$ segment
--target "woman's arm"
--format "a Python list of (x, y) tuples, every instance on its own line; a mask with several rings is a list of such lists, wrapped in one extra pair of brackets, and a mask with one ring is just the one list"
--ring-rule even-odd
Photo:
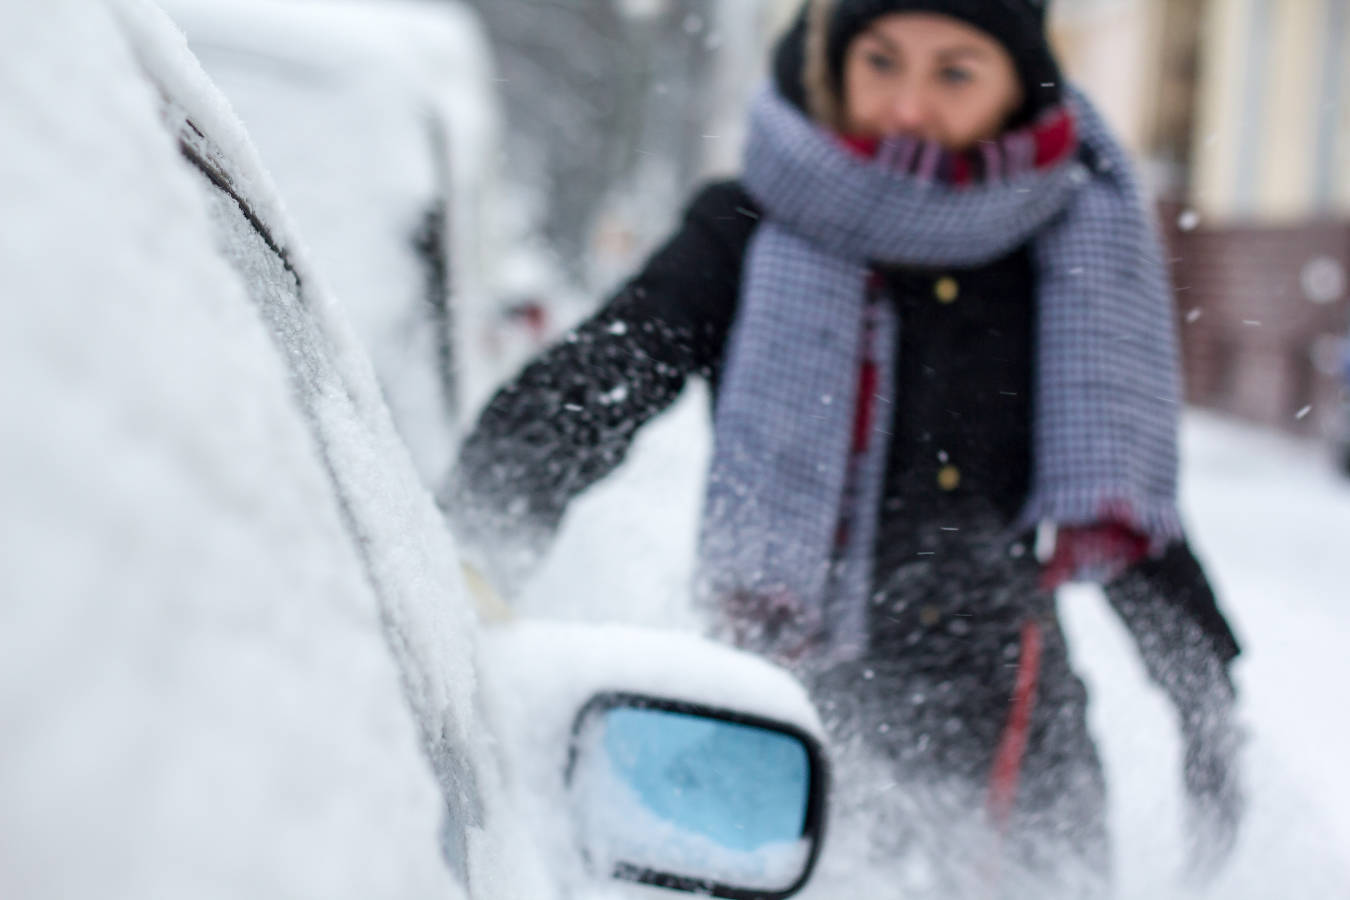
[(621, 464), (639, 427), (674, 402), (689, 375), (710, 375), (718, 368), (723, 344), (735, 310), (743, 251), (757, 219), (749, 200), (735, 183), (720, 183), (707, 187), (695, 197), (676, 233), (646, 262), (641, 272), (596, 313), (531, 362), (495, 395), (462, 445), (455, 468), (438, 497), (466, 554), (501, 589), (511, 594), (544, 554), (571, 499)]
[(1239, 645), (1220, 608), (1205, 573), (1186, 543), (1174, 543), (1162, 557), (1145, 560), (1105, 587), (1106, 596), (1132, 633), (1150, 678), (1165, 691), (1177, 711), (1184, 744), (1183, 779), (1186, 795), (1186, 834), (1190, 875), (1199, 882), (1210, 878), (1232, 851), (1245, 806), (1240, 759), (1244, 736), (1236, 714), (1236, 693), (1229, 669), (1240, 652)]

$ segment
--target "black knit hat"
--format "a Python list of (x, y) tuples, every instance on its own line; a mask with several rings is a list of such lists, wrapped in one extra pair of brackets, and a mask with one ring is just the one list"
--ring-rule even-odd
[[(1045, 28), (1048, 0), (807, 0), (794, 32), (805, 42), (802, 75), (806, 85), (806, 97), (816, 115), (831, 118), (819, 106), (838, 107), (845, 55), (851, 42), (876, 19), (887, 14), (903, 12), (931, 12), (956, 18), (990, 35), (1009, 51), (1023, 87), (1024, 104), (1010, 125), (1024, 124), (1042, 110), (1061, 101), (1062, 93), (1060, 70), (1047, 41)], [(819, 102), (822, 90), (832, 99), (826, 105)]]

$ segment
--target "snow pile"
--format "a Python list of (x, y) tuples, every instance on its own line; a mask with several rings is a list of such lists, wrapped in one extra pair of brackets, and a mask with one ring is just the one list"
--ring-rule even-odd
[[(1249, 812), (1231, 865), (1203, 896), (1226, 900), (1255, 900), (1276, 896), (1350, 898), (1350, 777), (1343, 762), (1350, 749), (1350, 722), (1344, 714), (1344, 685), (1350, 682), (1350, 612), (1345, 603), (1350, 566), (1343, 539), (1350, 530), (1350, 483), (1337, 475), (1323, 450), (1211, 415), (1192, 411), (1183, 432), (1183, 508), (1198, 554), (1208, 569), (1245, 651), (1235, 669), (1248, 744)], [(1169, 703), (1148, 686), (1128, 637), (1093, 590), (1076, 589), (1061, 600), (1078, 666), (1093, 696), (1092, 723), (1103, 753), (1111, 795), (1121, 898), (1179, 897), (1174, 875), (1181, 862), (1180, 747)]]
[(521, 613), (592, 622), (620, 622), (699, 630), (703, 624), (690, 606), (691, 578), (697, 543), (697, 516), (702, 494), (702, 479), (711, 449), (707, 391), (702, 382), (690, 382), (678, 404), (646, 425), (638, 434), (623, 467), (573, 501), (553, 548), (536, 575), (526, 586), (518, 602)]
[[(607, 690), (640, 693), (721, 708), (747, 707), (759, 715), (790, 724), (818, 737), (822, 733), (817, 713), (800, 684), (785, 671), (759, 657), (692, 634), (616, 624), (589, 625), (539, 620), (519, 620), (482, 631), (484, 691), (499, 716), (514, 720), (512, 726), (541, 731), (555, 727), (570, 731), (573, 716), (593, 695)], [(566, 740), (551, 740), (550, 746), (565, 746)]]

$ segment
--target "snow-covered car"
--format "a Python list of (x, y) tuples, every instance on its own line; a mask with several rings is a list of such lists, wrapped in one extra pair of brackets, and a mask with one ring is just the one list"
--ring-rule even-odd
[(523, 283), (520, 240), (507, 240), (510, 187), (498, 177), (498, 108), (489, 43), (473, 10), (452, 0), (165, 0), (162, 6), (185, 32), (191, 49), (228, 99), (258, 147), (321, 272), (345, 307), (370, 354), (398, 426), (426, 482), (442, 477), (450, 459), (460, 412), (491, 387), (478, 374), (502, 369), (492, 363), (512, 343), (533, 351), (553, 329), (544, 304), (529, 299), (547, 275)]
[[(471, 609), (453, 542), (400, 437), (361, 339), (319, 273), (247, 134), (168, 19), (146, 0), (23, 0), (0, 15), (0, 102), (8, 129), (0, 148), (0, 273), (6, 302), (0, 305), (0, 598), (0, 896), (572, 898), (665, 886), (731, 897), (785, 897), (807, 880), (820, 843), (825, 777), (816, 718), (796, 681), (771, 665), (693, 637), (520, 622), (484, 628)], [(670, 782), (669, 771), (697, 779), (732, 773), (743, 786), (731, 805), (688, 805), (688, 781)], [(756, 812), (758, 842), (724, 840), (728, 819)], [(761, 750), (783, 763), (766, 773)]]

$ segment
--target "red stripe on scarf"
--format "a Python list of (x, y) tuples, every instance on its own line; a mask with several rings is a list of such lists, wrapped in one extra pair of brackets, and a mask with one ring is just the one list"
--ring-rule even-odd
[(871, 159), (875, 157), (881, 144), (880, 138), (846, 135), (838, 135), (839, 142), (852, 154), (863, 159)]
[[(1029, 134), (1035, 145), (1034, 166), (1039, 169), (1049, 168), (1063, 161), (1076, 150), (1078, 138), (1075, 119), (1068, 107), (1060, 106), (1049, 111), (1023, 133)], [(977, 147), (958, 154), (944, 153), (944, 158), (937, 167), (943, 178), (953, 185), (966, 186), (973, 184), (985, 177), (986, 161)], [(844, 149), (857, 158), (868, 160), (875, 159), (884, 141), (877, 137), (837, 134), (836, 138)], [(991, 145), (1006, 163), (1008, 138), (1020, 132), (1009, 132), (994, 140)], [(924, 157), (918, 154), (915, 161)]]
[(961, 186), (968, 186), (974, 179), (974, 167), (970, 155), (966, 154), (955, 158), (952, 170), (951, 180), (954, 185)]
[(1073, 116), (1064, 111), (1049, 118), (1035, 130), (1036, 148), (1035, 167), (1040, 168), (1047, 167), (1067, 157), (1077, 146), (1076, 124)]
[(859, 392), (856, 412), (854, 420), (853, 449), (854, 454), (863, 454), (868, 448), (875, 416), (876, 398), (879, 376), (878, 367), (875, 361), (869, 357), (861, 365), (859, 373)]

